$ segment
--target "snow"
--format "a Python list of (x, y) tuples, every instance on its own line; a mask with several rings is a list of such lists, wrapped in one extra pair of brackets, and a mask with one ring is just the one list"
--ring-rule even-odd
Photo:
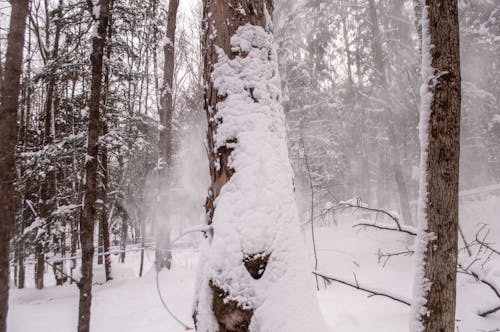
[[(276, 51), (271, 34), (260, 27), (248, 24), (240, 27), (231, 39), (231, 51), (240, 55), (231, 60), (221, 49), (217, 47), (218, 61), (214, 66), (212, 77), (216, 89), (225, 99), (217, 105), (216, 119), (220, 122), (214, 140), (216, 150), (230, 142), (232, 150), (230, 164), (235, 171), (229, 182), (224, 185), (215, 203), (216, 207), (213, 222), (214, 236), (210, 246), (204, 252), (199, 288), (199, 331), (216, 331), (218, 326), (211, 309), (212, 295), (209, 280), (228, 294), (226, 299), (235, 301), (243, 308), (253, 308), (254, 312), (250, 326), (250, 331), (326, 331), (313, 291), (312, 281), (306, 269), (308, 265), (303, 249), (292, 183), (293, 175), (289, 162), (284, 115), (280, 103), (281, 94)], [(271, 254), (265, 272), (259, 280), (254, 280), (243, 265), (245, 255)]]
[[(320, 225), (317, 229), (317, 239), (319, 259), (319, 269), (322, 273), (353, 281), (354, 273), (361, 284), (375, 289), (387, 291), (396, 296), (409, 297), (412, 291), (413, 259), (404, 256), (392, 257), (385, 267), (377, 263), (377, 252), (381, 248), (386, 252), (397, 252), (406, 246), (405, 236), (397, 233), (371, 230), (356, 231), (351, 226), (358, 221), (357, 215), (347, 212), (338, 218), (339, 226)], [(147, 251), (144, 278), (138, 278), (139, 253), (128, 253), (125, 264), (118, 264), (118, 256), (112, 255), (112, 268), (114, 280), (106, 284), (102, 265), (96, 268), (91, 324), (91, 332), (179, 332), (184, 330), (163, 309), (155, 289), (154, 251)], [(408, 306), (380, 297), (367, 297), (366, 293), (335, 283), (325, 286), (320, 279), (320, 290), (317, 294), (321, 310), (327, 323), (334, 331), (349, 332), (408, 332)], [(42, 290), (33, 290), (32, 277), (33, 270), (29, 270), (27, 276), (28, 288), (19, 290), (12, 287), (9, 310), (8, 332), (63, 332), (75, 330), (78, 305), (78, 288), (74, 285), (54, 286), (53, 275), (49, 268), (46, 275), (47, 287)], [(198, 257), (207, 247), (198, 249), (175, 249), (173, 255), (173, 270), (161, 272), (160, 279), (162, 292), (173, 312), (186, 322), (190, 322)], [(499, 302), (489, 288), (479, 284), (471, 277), (459, 274), (457, 284), (458, 289), (457, 318), (458, 331), (493, 331), (500, 327), (500, 317), (498, 313), (485, 318), (479, 317), (476, 312)], [(500, 201), (498, 197), (490, 196), (484, 200), (467, 202), (461, 207), (461, 223), (466, 234), (474, 234), (478, 227), (478, 222), (491, 224), (491, 242), (500, 239), (500, 225), (494, 223), (500, 213)], [(500, 280), (498, 267), (500, 262), (496, 260), (487, 264), (488, 278), (498, 284)], [(274, 313), (283, 317), (282, 302), (278, 307), (273, 309)], [(28, 265), (28, 269), (32, 269), (34, 265)], [(295, 312), (285, 316), (292, 317)], [(304, 330), (314, 332), (319, 330)]]
[(428, 242), (433, 240), (434, 235), (427, 232), (428, 223), (426, 214), (427, 196), (427, 170), (428, 148), (428, 130), (430, 118), (431, 104), (433, 97), (428, 85), (434, 80), (435, 71), (432, 67), (431, 48), (431, 41), (429, 31), (428, 7), (423, 3), (421, 24), (422, 26), (422, 50), (421, 77), (423, 83), (420, 90), (421, 100), (419, 130), (420, 152), (420, 176), (419, 195), (417, 213), (417, 239), (415, 243), (415, 263), (416, 267), (413, 290), (413, 299), (410, 316), (410, 332), (419, 332), (423, 331), (423, 325), (421, 321), (421, 317), (427, 314), (426, 301), (427, 294), (430, 288), (430, 283), (425, 276), (425, 258)]
[(100, 17), (100, 12), (101, 8), (100, 4), (100, 0), (93, 0), (92, 3), (93, 4), (92, 9), (92, 14), (95, 20), (98, 20)]
[(168, 45), (173, 45), (171, 40), (170, 39), (170, 38), (165, 36), (162, 40), (161, 42), (161, 46), (164, 47)]

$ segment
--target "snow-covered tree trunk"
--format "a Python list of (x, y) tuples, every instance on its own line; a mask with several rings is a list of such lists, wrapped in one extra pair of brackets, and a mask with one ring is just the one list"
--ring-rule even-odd
[(459, 32), (457, 0), (424, 0), (422, 8), (422, 75), (424, 83), (421, 89), (422, 96), (421, 117), (419, 126), (421, 146), (421, 176), (418, 218), (418, 236), (416, 246), (417, 267), (414, 288), (414, 299), (410, 324), (411, 332), (433, 332), (437, 331), (450, 332), (455, 330), (456, 279), (458, 211), (458, 188), (459, 175), (461, 82), (460, 71)]
[(99, 0), (101, 1), (88, 0), (91, 13), (95, 24), (95, 28), (92, 40), (92, 52), (91, 57), (92, 73), (91, 90), (89, 104), (89, 121), (87, 143), (87, 154), (85, 160), (85, 188), (84, 205), (80, 223), (80, 238), (82, 254), (81, 278), (78, 286), (80, 287), (78, 322), (78, 332), (89, 332), (90, 328), (90, 320), (92, 297), (93, 263), (94, 251), (94, 227), (96, 216), (97, 182), (98, 150), (98, 143), (100, 132), (100, 115), (101, 93), (103, 74), (103, 55), (106, 42), (109, 14), (110, 0)]
[(11, 237), (15, 226), (15, 205), (14, 201), (15, 193), (14, 182), (16, 178), (16, 169), (15, 160), (17, 125), (17, 116), (19, 103), (20, 81), (22, 68), (25, 27), (25, 23), (28, 10), (28, 0), (11, 1), (12, 5), (5, 61), (5, 71), (1, 88), (0, 111), (0, 139), (2, 143), (0, 147), (0, 332), (5, 332), (7, 328), (8, 295), (9, 287), (9, 251)]
[(313, 278), (307, 271), (308, 265), (300, 233), (293, 189), (293, 174), (289, 163), (284, 116), (280, 102), (281, 92), (277, 55), (272, 34), (273, 0), (225, 1), (205, 0), (204, 5), (204, 56), (205, 108), (208, 119), (208, 149), (211, 179), (211, 186), (206, 203), (207, 221), (213, 228), (204, 250), (199, 272), (194, 317), (198, 331), (208, 332), (283, 331), (326, 331), (313, 291)]

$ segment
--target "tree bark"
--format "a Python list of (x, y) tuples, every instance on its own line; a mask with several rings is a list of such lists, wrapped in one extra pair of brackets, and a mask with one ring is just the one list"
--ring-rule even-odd
[(84, 210), (80, 222), (80, 238), (82, 254), (82, 264), (81, 271), (82, 275), (79, 285), (80, 290), (78, 324), (78, 332), (89, 332), (90, 328), (90, 320), (92, 296), (93, 263), (94, 249), (94, 226), (96, 214), (97, 180), (98, 150), (98, 143), (100, 131), (100, 114), (101, 92), (103, 73), (103, 53), (106, 42), (109, 14), (109, 8), (111, 0), (100, 0), (98, 14), (96, 13), (93, 2), (89, 0), (88, 2), (90, 11), (92, 14), (94, 22), (97, 26), (97, 33), (92, 39), (92, 48), (91, 61), (92, 69), (91, 92), (89, 103), (89, 122), (87, 144), (87, 154), (85, 160), (85, 169), (86, 173)]
[[(112, 280), (111, 269), (111, 255), (109, 254), (110, 248), (109, 218), (108, 207), (109, 200), (108, 199), (108, 152), (107, 147), (103, 144), (101, 154), (102, 176), (102, 212), (100, 226), (100, 232), (102, 236), (102, 246), (104, 254), (104, 258), (105, 276), (106, 282)], [(103, 135), (106, 135), (108, 132), (108, 128), (106, 123), (104, 120), (103, 125)]]
[(17, 115), (19, 104), (20, 81), (22, 69), (25, 23), (28, 11), (29, 0), (11, 1), (12, 5), (5, 61), (5, 69), (3, 81), (9, 84), (1, 84), (0, 125), (0, 167), (0, 282), (0, 332), (6, 332), (7, 326), (9, 279), (9, 262), (10, 242), (15, 223), (15, 205), (14, 201), (15, 193), (14, 182), (16, 178), (16, 166), (15, 161), (17, 126)]
[(420, 135), (427, 138), (422, 143), (421, 166), (423, 170), (421, 182), (420, 215), (417, 248), (418, 265), (416, 286), (425, 303), (421, 303), (413, 309), (416, 323), (412, 327), (411, 332), (451, 332), (455, 331), (456, 285), (456, 276), (458, 229), (460, 130), (461, 89), (458, 9), (457, 0), (425, 0), (423, 9), (422, 30), (422, 75), (424, 80), (421, 115)]
[(161, 169), (159, 175), (159, 186), (158, 209), (156, 213), (156, 236), (157, 248), (156, 255), (157, 263), (160, 267), (170, 269), (172, 260), (171, 251), (167, 250), (170, 242), (170, 229), (169, 220), (165, 220), (168, 215), (169, 204), (167, 203), (169, 197), (168, 193), (170, 182), (173, 152), (173, 123), (172, 125), (174, 111), (173, 96), (174, 73), (175, 53), (175, 38), (177, 22), (177, 13), (179, 4), (179, 0), (170, 0), (167, 21), (167, 26), (166, 37), (163, 43), (164, 62), (163, 73), (163, 85), (161, 88), (160, 111), (160, 120), (162, 127), (159, 136), (159, 149)]

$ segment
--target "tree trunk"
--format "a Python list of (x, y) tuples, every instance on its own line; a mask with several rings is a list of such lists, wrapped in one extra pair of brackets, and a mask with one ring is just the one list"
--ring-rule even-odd
[[(102, 176), (102, 212), (100, 226), (100, 232), (102, 236), (102, 246), (104, 253), (104, 260), (105, 274), (106, 282), (112, 280), (111, 271), (111, 266), (110, 243), (109, 223), (108, 202), (108, 176), (109, 178), (108, 169), (108, 152), (107, 147), (103, 144), (101, 154)], [(108, 131), (107, 123), (104, 120), (103, 127), (103, 135), (107, 135)]]
[(90, 328), (90, 320), (92, 296), (93, 263), (94, 249), (94, 226), (96, 214), (97, 181), (98, 149), (98, 142), (100, 131), (100, 114), (101, 92), (103, 73), (103, 54), (106, 41), (108, 24), (110, 0), (100, 0), (98, 10), (94, 7), (93, 2), (89, 0), (89, 9), (93, 16), (94, 22), (97, 26), (97, 34), (92, 39), (92, 48), (91, 61), (92, 69), (91, 92), (89, 103), (89, 122), (87, 144), (87, 154), (85, 160), (85, 169), (86, 173), (84, 209), (80, 223), (80, 238), (82, 254), (82, 265), (81, 270), (82, 276), (79, 283), (80, 293), (79, 303), (78, 332), (89, 332)]
[(169, 206), (168, 202), (171, 170), (172, 166), (173, 146), (173, 115), (174, 111), (173, 96), (174, 73), (175, 53), (175, 40), (177, 17), (177, 13), (179, 0), (170, 0), (167, 21), (167, 26), (166, 37), (163, 43), (164, 60), (163, 77), (163, 85), (161, 89), (160, 112), (160, 120), (162, 127), (159, 137), (159, 151), (161, 163), (161, 170), (159, 176), (159, 185), (158, 208), (156, 214), (156, 239), (157, 245), (156, 258), (158, 266), (170, 269), (172, 257), (170, 249), (168, 250), (170, 239), (170, 228), (169, 221), (165, 219), (169, 214)]
[(121, 250), (120, 257), (120, 263), (124, 263), (125, 261), (126, 255), (126, 251), (125, 253), (128, 237), (128, 214), (125, 214), (122, 219), (122, 223), (120, 241), (121, 241), (120, 246), (120, 252)]
[(15, 223), (15, 204), (14, 200), (15, 194), (14, 182), (16, 178), (15, 153), (16, 151), (17, 115), (19, 103), (20, 81), (22, 69), (25, 23), (28, 10), (28, 0), (11, 1), (12, 6), (5, 61), (5, 70), (3, 80), (8, 83), (1, 86), (0, 121), (0, 163), (0, 277), (0, 332), (6, 332), (7, 328), (8, 296), (9, 286), (9, 262), (10, 242)]
[[(293, 190), (293, 178), (289, 162), (283, 111), (280, 104), (281, 90), (276, 51), (272, 37), (273, 0), (243, 0), (223, 1), (205, 0), (203, 13), (205, 33), (203, 38), (204, 46), (205, 109), (208, 120), (207, 138), (211, 185), (205, 205), (208, 224), (213, 227), (209, 235), (209, 242), (202, 254), (198, 290), (193, 317), (198, 331), (247, 332), (253, 320), (261, 331), (326, 331), (313, 294), (313, 279), (307, 277), (304, 249), (299, 229)], [(268, 317), (268, 313), (279, 306), (284, 314)], [(292, 275), (301, 281), (291, 286), (289, 279)], [(312, 325), (303, 326), (305, 322)]]
[(458, 11), (457, 0), (426, 0), (422, 10), (422, 80), (423, 78), (421, 116), (419, 128), (421, 141), (421, 169), (418, 228), (419, 228), (416, 249), (417, 266), (415, 288), (416, 303), (412, 305), (411, 332), (455, 332), (456, 283), (457, 246), (458, 236), (460, 125), (461, 89)]

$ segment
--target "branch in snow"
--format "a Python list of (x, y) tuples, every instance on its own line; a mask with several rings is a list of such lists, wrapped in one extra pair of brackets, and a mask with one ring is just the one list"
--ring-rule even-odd
[(491, 246), (493, 244), (486, 242), (486, 240), (489, 234), (490, 230), (488, 229), (485, 235), (480, 240), (479, 237), (480, 233), (484, 230), (487, 225), (485, 223), (478, 231), (475, 236), (475, 241), (473, 241), (470, 245), (470, 246), (479, 245), (478, 254), (484, 249), (488, 250), (492, 253), (500, 256), (500, 251), (497, 250)]
[[(464, 261), (457, 262), (457, 267), (458, 265), (459, 270), (458, 272), (474, 277), (475, 280), (482, 283), (490, 288), (494, 292), (498, 299), (500, 299), (500, 291), (497, 287), (494, 282), (489, 280), (479, 271), (473, 269), (473, 265), (476, 260), (475, 260), (467, 266)], [(484, 317), (500, 310), (500, 304), (492, 308), (483, 310), (478, 313), (479, 316)]]
[(326, 276), (320, 273), (312, 271), (312, 273), (317, 276), (322, 278), (324, 280), (329, 282), (334, 281), (359, 290), (369, 293), (369, 297), (374, 296), (380, 296), (388, 298), (406, 305), (410, 307), (410, 301), (399, 296), (389, 294), (385, 291), (381, 291), (369, 289), (360, 285), (356, 279), (355, 283), (354, 283), (340, 279), (340, 278), (330, 276)]

